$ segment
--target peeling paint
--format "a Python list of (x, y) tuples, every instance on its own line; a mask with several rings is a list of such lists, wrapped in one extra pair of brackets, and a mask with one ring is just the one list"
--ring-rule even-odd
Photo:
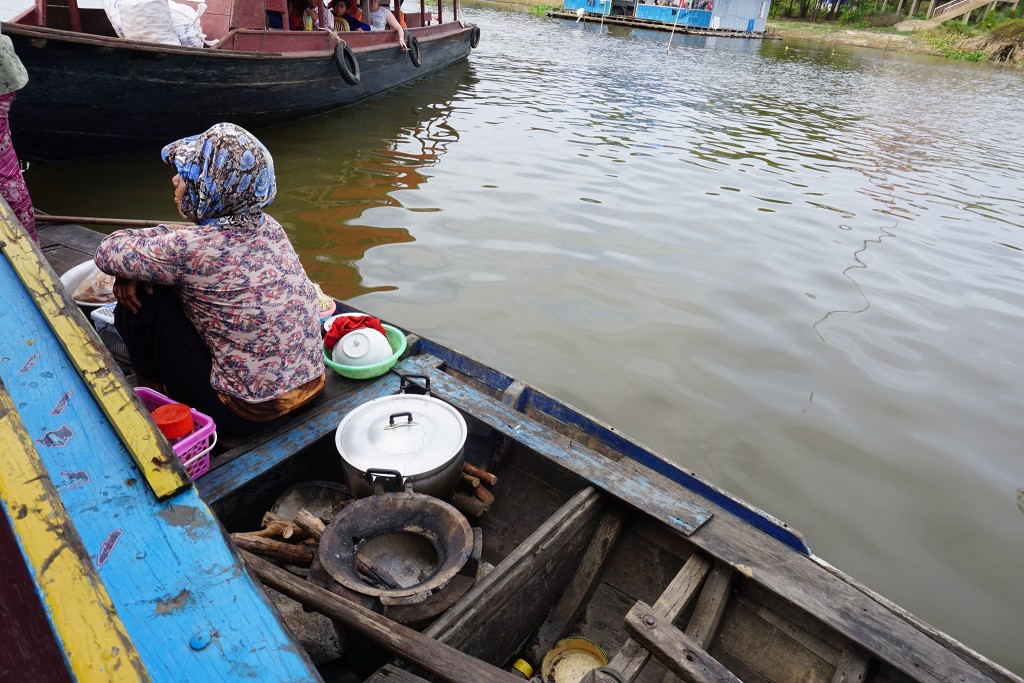
[(197, 539), (202, 537), (209, 524), (208, 520), (194, 507), (178, 505), (168, 505), (167, 507), (157, 512), (157, 516), (171, 526), (183, 528), (190, 538)]
[(155, 613), (158, 617), (170, 614), (189, 605), (192, 601), (192, 593), (187, 589), (182, 589), (178, 594), (172, 597), (161, 598), (156, 601)]

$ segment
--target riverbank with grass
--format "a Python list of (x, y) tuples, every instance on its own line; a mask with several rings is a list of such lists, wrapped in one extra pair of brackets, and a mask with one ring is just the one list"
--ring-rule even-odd
[(852, 28), (836, 22), (813, 22), (783, 19), (774, 19), (767, 22), (768, 30), (777, 34), (785, 40), (795, 40), (821, 42), (833, 44), (872, 48), (907, 53), (920, 54), (943, 55), (942, 51), (930, 43), (923, 32), (911, 32), (897, 31), (894, 27), (863, 28)]
[(967, 61), (987, 61), (1021, 68), (1024, 64), (1024, 19), (1020, 16), (1024, 8), (990, 12), (972, 24), (953, 19), (927, 31), (900, 30), (903, 26), (896, 26), (906, 17), (894, 12), (886, 12), (884, 7), (880, 12), (845, 12), (838, 20), (815, 22), (774, 17), (768, 21), (768, 29), (784, 39), (812, 41), (872, 48), (912, 54), (927, 54)]

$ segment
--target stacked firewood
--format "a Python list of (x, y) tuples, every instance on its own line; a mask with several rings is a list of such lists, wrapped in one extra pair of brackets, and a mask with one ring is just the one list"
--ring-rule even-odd
[(324, 521), (306, 509), (300, 508), (293, 519), (286, 519), (272, 512), (266, 512), (262, 521), (262, 529), (258, 531), (231, 533), (232, 539), (238, 547), (296, 568), (309, 568), (317, 552), (319, 540), (326, 527)]
[(497, 484), (497, 476), (469, 463), (464, 463), (458, 488), (451, 498), (451, 504), (471, 520), (479, 518), (488, 512), (495, 501), (495, 496), (489, 488)]
[[(264, 515), (259, 531), (231, 533), (231, 538), (238, 547), (279, 563), (294, 573), (306, 575), (317, 553), (320, 537), (324, 533), (328, 520), (321, 519), (306, 509), (300, 508), (292, 520), (268, 511)], [(464, 463), (458, 488), (451, 498), (451, 504), (470, 520), (478, 519), (488, 512), (496, 499), (490, 488), (497, 484), (497, 476), (471, 464)], [(393, 578), (360, 554), (356, 557), (359, 571), (375, 582), (387, 587), (397, 587)], [(352, 503), (351, 499), (342, 502), (341, 507)]]

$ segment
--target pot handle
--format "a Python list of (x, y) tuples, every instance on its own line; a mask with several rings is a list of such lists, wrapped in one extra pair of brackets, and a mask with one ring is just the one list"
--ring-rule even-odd
[(368, 468), (364, 475), (367, 481), (371, 484), (376, 484), (378, 477), (392, 480), (396, 486), (396, 490), (400, 489), (405, 480), (401, 472), (392, 469), (374, 468)]
[(404, 416), (408, 418), (406, 424), (407, 425), (414, 424), (413, 417), (411, 412), (406, 411), (389, 415), (389, 425), (384, 429), (389, 429), (394, 428), (397, 426), (403, 426), (400, 424), (396, 426), (395, 419)]
[[(409, 374), (407, 375), (400, 375), (400, 384), (399, 393), (404, 393), (420, 395), (430, 395), (430, 378), (426, 375)], [(414, 379), (423, 380), (422, 384), (410, 381)]]

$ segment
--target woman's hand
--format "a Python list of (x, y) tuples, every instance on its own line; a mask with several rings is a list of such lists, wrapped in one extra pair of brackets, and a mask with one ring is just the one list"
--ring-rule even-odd
[[(142, 304), (138, 297), (137, 292), (139, 281), (118, 277), (114, 281), (113, 292), (117, 303), (124, 306), (134, 314), (138, 313)], [(142, 282), (143, 288), (148, 294), (152, 294), (154, 290), (152, 284), (147, 282)]]

